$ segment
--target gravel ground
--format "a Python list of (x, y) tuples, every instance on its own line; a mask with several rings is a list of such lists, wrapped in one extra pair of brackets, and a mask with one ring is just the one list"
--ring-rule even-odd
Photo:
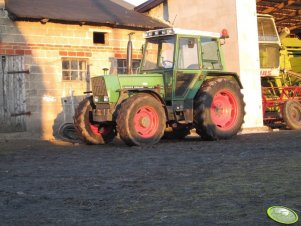
[[(162, 141), (158, 144), (147, 148), (135, 147), (127, 147), (117, 139), (111, 144), (103, 146), (92, 146), (55, 141), (51, 142), (32, 140), (0, 140), (0, 225), (143, 225), (204, 225), (259, 226), (280, 225), (267, 217), (266, 210), (270, 205), (282, 205), (295, 209), (301, 218), (301, 131), (281, 131), (269, 133), (239, 135), (230, 140), (209, 142), (194, 138), (172, 141)], [(300, 221), (294, 225), (301, 225)]]

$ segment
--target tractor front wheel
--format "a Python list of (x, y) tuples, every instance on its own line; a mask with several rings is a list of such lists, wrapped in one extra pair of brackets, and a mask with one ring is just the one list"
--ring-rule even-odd
[(196, 131), (202, 138), (206, 140), (227, 139), (237, 134), (241, 128), (243, 121), (245, 112), (244, 111), (244, 107), (243, 96), (238, 86), (235, 82), (222, 78), (217, 78), (205, 81), (199, 92), (195, 97), (194, 110), (194, 124)]
[(298, 102), (294, 100), (287, 100), (283, 105), (282, 112), (284, 121), (288, 127), (294, 130), (300, 130), (301, 128), (301, 104)]
[(161, 103), (154, 98), (148, 94), (137, 94), (132, 96), (122, 103), (116, 120), (117, 126), (117, 130), (121, 138), (127, 145), (131, 146), (136, 145), (138, 146), (155, 144), (160, 140), (163, 135), (166, 125), (166, 118), (164, 109)]
[(91, 97), (85, 99), (81, 102), (76, 110), (74, 117), (74, 124), (79, 136), (85, 143), (90, 144), (103, 144), (108, 143), (112, 141), (116, 135), (116, 132), (115, 125), (111, 124), (110, 125), (106, 124), (100, 124), (92, 121), (92, 108), (90, 100)]

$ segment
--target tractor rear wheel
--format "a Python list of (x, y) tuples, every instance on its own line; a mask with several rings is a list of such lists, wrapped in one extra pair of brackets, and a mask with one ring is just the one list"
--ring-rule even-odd
[(115, 125), (111, 124), (110, 125), (97, 123), (92, 120), (92, 108), (90, 100), (91, 97), (88, 97), (81, 102), (75, 112), (74, 119), (74, 124), (79, 136), (85, 143), (90, 144), (103, 144), (108, 143), (112, 141), (116, 135), (116, 132)]
[(287, 100), (283, 105), (282, 112), (284, 121), (288, 127), (294, 130), (300, 130), (301, 128), (301, 104), (295, 100)]
[(121, 138), (127, 145), (132, 146), (136, 145), (138, 146), (155, 144), (160, 140), (163, 135), (166, 125), (166, 117), (164, 109), (162, 106), (162, 104), (149, 94), (141, 94), (143, 93), (132, 96), (122, 103), (116, 120), (117, 126), (117, 130)]
[(241, 128), (245, 114), (244, 109), (245, 104), (243, 101), (243, 96), (237, 84), (233, 81), (222, 78), (216, 78), (205, 81), (195, 98), (194, 105), (194, 124), (196, 131), (202, 138), (206, 140), (227, 139), (237, 134)]

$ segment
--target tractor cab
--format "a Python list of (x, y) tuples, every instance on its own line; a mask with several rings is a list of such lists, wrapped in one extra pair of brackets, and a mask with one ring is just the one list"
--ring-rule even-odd
[(207, 72), (218, 71), (224, 70), (222, 54), (220, 50), (220, 40), (221, 36), (219, 33), (173, 28), (169, 28), (167, 29), (163, 29), (147, 31), (145, 34), (146, 41), (144, 51), (144, 56), (141, 64), (140, 73), (143, 74), (149, 74), (158, 73), (163, 74), (165, 94), (165, 100), (176, 102), (180, 100), (192, 100), (199, 88), (193, 90), (191, 84), (200, 83), (195, 86), (199, 87), (206, 77)]
[(258, 29), (259, 48), (260, 56), (260, 73), (261, 77), (275, 77), (279, 76), (280, 66), (280, 60), (279, 62), (280, 55), (280, 51), (281, 45), (279, 36), (276, 28), (274, 19), (272, 16), (259, 14), (257, 17)]

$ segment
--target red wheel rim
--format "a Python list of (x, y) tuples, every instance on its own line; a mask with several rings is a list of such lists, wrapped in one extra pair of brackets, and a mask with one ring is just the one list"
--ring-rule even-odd
[(90, 124), (90, 127), (93, 134), (99, 135), (100, 134), (99, 130), (98, 125), (96, 125)]
[(113, 130), (113, 126), (107, 125), (105, 126), (101, 126), (99, 129), (99, 131), (103, 137), (104, 136), (111, 134)]
[(103, 136), (110, 134), (113, 129), (111, 126), (100, 126), (99, 128), (99, 125), (90, 124), (90, 126), (92, 133), (97, 135), (101, 134)]
[(238, 104), (235, 97), (234, 96), (231, 91), (227, 90), (222, 90), (215, 94), (212, 101), (211, 109), (210, 107), (211, 116), (213, 123), (222, 130), (227, 130), (232, 128), (235, 124), (237, 118), (238, 112)]
[(159, 118), (157, 113), (154, 108), (148, 106), (144, 106), (140, 108), (139, 108), (134, 117), (134, 126), (136, 131), (141, 137), (146, 138), (152, 137), (156, 132), (158, 128), (159, 124)]

